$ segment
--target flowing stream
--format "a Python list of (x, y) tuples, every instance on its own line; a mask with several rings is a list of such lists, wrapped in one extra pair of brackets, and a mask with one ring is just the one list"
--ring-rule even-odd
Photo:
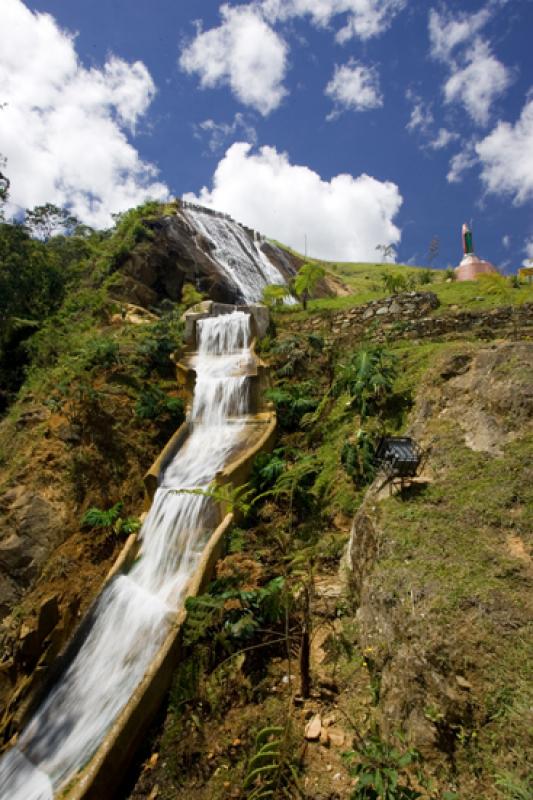
[(244, 302), (257, 302), (262, 296), (263, 289), (269, 284), (281, 284), (286, 285), (287, 281), (283, 275), (262, 251), (259, 243), (250, 239), (241, 225), (228, 218), (207, 213), (197, 209), (187, 208), (185, 213), (198, 231), (199, 231), (214, 244), (214, 256), (228, 277), (241, 294)]
[(52, 800), (54, 793), (92, 757), (111, 725), (130, 698), (168, 632), (171, 620), (184, 601), (188, 582), (198, 563), (205, 545), (217, 523), (212, 501), (204, 495), (177, 493), (172, 489), (206, 488), (235, 451), (242, 433), (249, 405), (247, 370), (252, 358), (249, 348), (250, 316), (242, 312), (228, 314), (199, 321), (199, 346), (195, 361), (197, 380), (191, 416), (192, 430), (181, 449), (166, 468), (141, 531), (142, 548), (140, 557), (130, 571), (115, 578), (103, 591), (96, 605), (93, 624), (77, 655), (21, 735), (17, 746), (0, 758), (0, 800)]

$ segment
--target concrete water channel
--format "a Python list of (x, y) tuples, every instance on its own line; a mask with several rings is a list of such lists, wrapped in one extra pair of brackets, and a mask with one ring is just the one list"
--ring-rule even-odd
[(272, 448), (276, 422), (273, 410), (263, 400), (269, 373), (254, 352), (254, 334), (263, 334), (268, 320), (263, 306), (232, 307), (206, 303), (188, 313), (186, 321), (188, 348), (177, 367), (178, 379), (191, 390), (192, 403), (186, 421), (176, 432), (145, 477), (146, 489), (151, 504), (140, 533), (129, 537), (99, 596), (63, 658), (63, 672), (21, 734), (17, 744), (0, 759), (0, 800), (105, 800), (112, 797), (165, 696), (181, 652), (181, 629), (185, 618), (184, 599), (202, 592), (224, 547), (224, 538), (233, 520), (233, 513), (203, 493), (212, 483), (240, 485), (247, 479), (257, 452)]

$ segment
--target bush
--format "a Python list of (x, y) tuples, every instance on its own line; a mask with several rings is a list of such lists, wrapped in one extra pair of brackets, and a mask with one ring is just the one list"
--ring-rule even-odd
[(150, 419), (155, 420), (165, 416), (174, 419), (177, 428), (182, 423), (185, 417), (184, 408), (184, 404), (182, 399), (169, 396), (157, 386), (148, 386), (141, 391), (135, 406), (135, 412), (138, 417), (142, 419)]
[(341, 462), (348, 475), (357, 482), (365, 481), (370, 482), (373, 478), (375, 474), (375, 465), (374, 460), (375, 452), (375, 448), (373, 440), (363, 429), (359, 429), (354, 439), (346, 441), (343, 446), (341, 453)]
[(182, 340), (183, 324), (179, 317), (179, 308), (167, 314), (157, 321), (144, 327), (141, 339), (137, 347), (136, 359), (139, 365), (142, 374), (147, 378), (154, 371), (158, 372), (162, 377), (174, 377), (175, 368), (170, 359), (171, 354), (181, 347)]
[(279, 387), (269, 390), (266, 394), (267, 399), (271, 400), (275, 405), (278, 416), (278, 422), (281, 428), (288, 431), (297, 429), (304, 414), (314, 411), (319, 401), (311, 396), (310, 391), (310, 385), (307, 381), (306, 383), (294, 384), (287, 383)]
[(270, 453), (261, 452), (257, 455), (254, 461), (250, 483), (257, 493), (264, 492), (272, 487), (278, 478), (286, 468), (286, 463), (283, 457), (283, 449), (279, 448)]
[(200, 302), (204, 299), (204, 294), (198, 291), (193, 284), (189, 283), (185, 283), (182, 288), (181, 299), (181, 303), (187, 308), (188, 308)]
[(384, 289), (389, 293), (393, 295), (410, 290), (413, 285), (412, 277), (399, 274), (395, 274), (391, 272), (382, 272), (381, 278)]
[(285, 300), (290, 294), (289, 287), (282, 284), (267, 285), (263, 290), (262, 299), (264, 304), (271, 308), (283, 305)]
[[(357, 778), (357, 785), (351, 796), (351, 800), (414, 800), (423, 796), (418, 791), (411, 787), (411, 780), (407, 768), (419, 759), (416, 751), (412, 749), (402, 753), (376, 737), (372, 737), (362, 744), (360, 751), (356, 753), (352, 751), (343, 755), (348, 764), (350, 773)], [(354, 764), (354, 757), (360, 762)]]
[(417, 282), (421, 285), (427, 285), (432, 283), (434, 279), (434, 273), (429, 269), (421, 270), (417, 276)]

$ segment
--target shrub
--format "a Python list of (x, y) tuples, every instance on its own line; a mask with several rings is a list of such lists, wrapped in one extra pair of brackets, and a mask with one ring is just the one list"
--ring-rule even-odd
[(257, 455), (254, 461), (251, 478), (251, 484), (257, 493), (263, 492), (272, 487), (278, 478), (286, 468), (286, 463), (283, 457), (283, 449), (279, 448), (270, 453), (261, 452)]
[(341, 453), (341, 462), (348, 475), (356, 481), (371, 481), (375, 473), (375, 465), (374, 461), (375, 451), (374, 442), (367, 432), (362, 429), (359, 429), (354, 439), (346, 441), (343, 446)]
[(182, 288), (181, 299), (181, 303), (187, 308), (188, 308), (200, 302), (204, 299), (204, 294), (198, 291), (194, 285), (190, 283), (185, 283)]
[[(362, 743), (359, 753), (351, 751), (343, 755), (348, 763), (350, 773), (357, 778), (357, 785), (351, 795), (351, 800), (414, 800), (423, 796), (418, 791), (411, 787), (411, 783), (407, 768), (419, 758), (415, 750), (409, 749), (403, 754), (375, 736)], [(353, 763), (356, 757), (360, 763)]]
[(283, 385), (283, 388), (279, 387), (269, 390), (266, 394), (267, 399), (271, 400), (275, 405), (278, 416), (278, 421), (281, 428), (289, 431), (294, 430), (298, 427), (302, 418), (305, 414), (314, 410), (318, 404), (318, 400), (312, 397), (310, 393), (310, 385), (307, 381), (306, 383), (294, 384), (287, 383)]
[(429, 269), (424, 269), (419, 272), (417, 276), (417, 282), (421, 285), (427, 285), (432, 283), (434, 279), (434, 273)]
[(405, 276), (388, 272), (382, 272), (381, 277), (382, 283), (385, 290), (392, 295), (400, 293), (408, 289), (408, 282)]
[(264, 287), (262, 295), (263, 303), (269, 307), (283, 306), (285, 299), (289, 296), (290, 291), (288, 286), (281, 284), (274, 284)]
[(173, 418), (176, 423), (176, 427), (182, 423), (185, 417), (184, 408), (184, 404), (182, 399), (169, 396), (157, 386), (150, 385), (142, 390), (137, 400), (135, 407), (135, 412), (138, 417), (142, 419), (158, 419), (165, 416)]

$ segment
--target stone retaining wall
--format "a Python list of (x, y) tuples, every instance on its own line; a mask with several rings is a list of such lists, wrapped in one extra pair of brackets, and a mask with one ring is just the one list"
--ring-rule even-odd
[(389, 338), (407, 339), (449, 335), (473, 330), (487, 338), (491, 338), (491, 332), (502, 331), (533, 332), (533, 304), (529, 303), (519, 306), (506, 306), (490, 309), (459, 311), (450, 310), (441, 316), (429, 315), (440, 306), (438, 298), (433, 292), (407, 292), (327, 315), (318, 314), (305, 320), (290, 322), (283, 327), (296, 333), (325, 333), (326, 339), (330, 341), (349, 336), (359, 338), (364, 335), (379, 342)]

